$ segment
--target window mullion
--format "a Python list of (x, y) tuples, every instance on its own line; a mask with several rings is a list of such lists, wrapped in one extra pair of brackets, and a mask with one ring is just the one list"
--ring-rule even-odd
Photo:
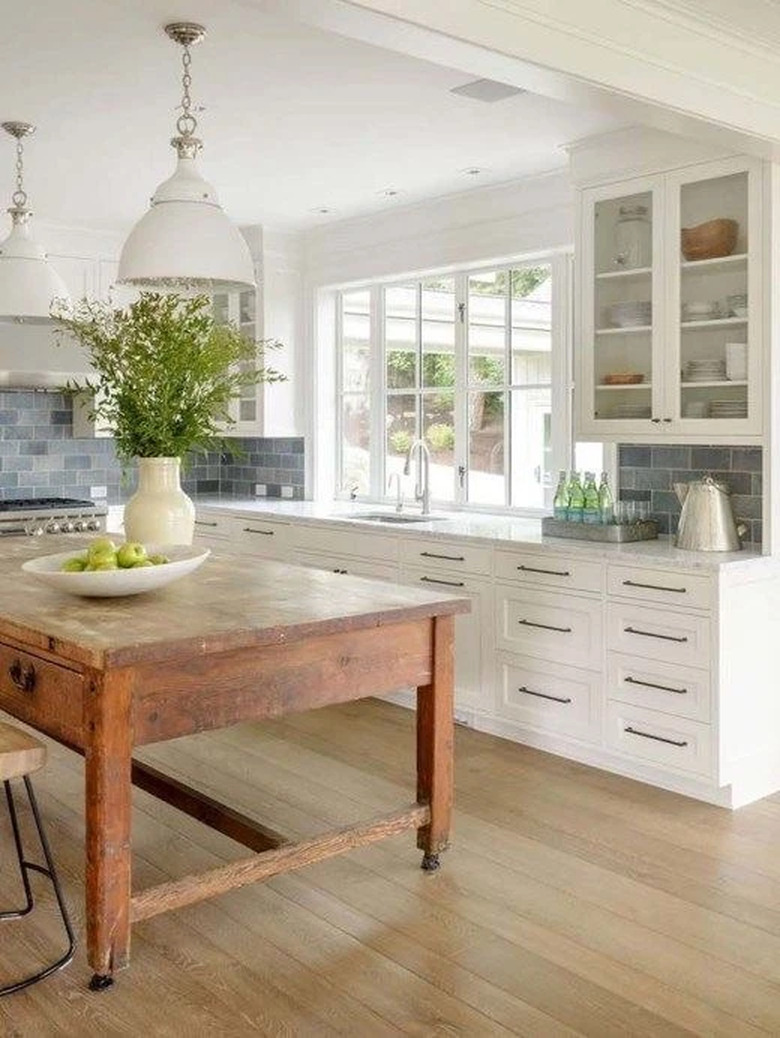
[(512, 272), (510, 268), (507, 272), (507, 291), (505, 301), (505, 369), (503, 393), (504, 397), (504, 448), (504, 506), (510, 506), (514, 503), (512, 499), (512, 484), (511, 479), (513, 456), (512, 420), (513, 396), (510, 388), (513, 383), (512, 358)]
[[(455, 275), (453, 303), (455, 367), (454, 408), (454, 477), (455, 481), (454, 502), (459, 505), (468, 502), (469, 442), (468, 413), (469, 398), (468, 387), (468, 274)], [(465, 473), (462, 480), (459, 472)]]
[(385, 349), (384, 294), (382, 287), (374, 284), (370, 290), (369, 310), (370, 368), (369, 396), (371, 408), (370, 433), (370, 497), (375, 500), (381, 499), (386, 493), (385, 454), (384, 436), (385, 422), (385, 374), (386, 370)]

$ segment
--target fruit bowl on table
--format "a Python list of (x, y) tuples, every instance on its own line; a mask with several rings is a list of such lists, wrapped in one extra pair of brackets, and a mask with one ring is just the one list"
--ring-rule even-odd
[(139, 594), (163, 587), (183, 577), (200, 566), (210, 554), (210, 550), (185, 546), (150, 546), (146, 547), (148, 555), (164, 554), (170, 561), (156, 565), (71, 572), (62, 572), (62, 565), (78, 553), (71, 551), (30, 559), (22, 564), (22, 570), (37, 579), (68, 594), (90, 597), (116, 597)]

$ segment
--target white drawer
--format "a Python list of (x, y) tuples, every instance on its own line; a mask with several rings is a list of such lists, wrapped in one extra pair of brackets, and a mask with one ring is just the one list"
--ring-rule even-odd
[(501, 648), (555, 661), (564, 660), (573, 664), (601, 670), (602, 662), (602, 601), (571, 595), (520, 588), (515, 589), (496, 585), (498, 641)]
[(291, 524), (267, 519), (261, 516), (255, 518), (247, 515), (231, 515), (233, 543), (236, 549), (243, 553), (270, 558), (286, 557), (290, 536)]
[(566, 666), (558, 663), (500, 653), (498, 657), (499, 680), (499, 713), (506, 718), (536, 729), (556, 734), (561, 734), (592, 742), (598, 741), (600, 737), (601, 678), (599, 674)]
[(528, 586), (549, 587), (600, 593), (604, 590), (604, 565), (600, 562), (554, 554), (523, 553), (511, 550), (499, 549), (495, 553), (495, 575), (497, 579), (515, 581)]
[(709, 575), (695, 574), (680, 570), (649, 569), (638, 567), (609, 564), (607, 568), (607, 590), (610, 595), (653, 603), (700, 609), (710, 609), (712, 605), (712, 582)]
[(291, 538), (292, 545), (297, 549), (338, 556), (360, 556), (370, 560), (376, 559), (385, 562), (395, 563), (398, 557), (398, 538), (385, 533), (355, 528), (347, 529), (324, 525), (295, 524)]
[(627, 603), (613, 602), (607, 604), (607, 646), (609, 650), (640, 657), (703, 668), (708, 668), (710, 663), (710, 619), (706, 616), (689, 615)]
[(290, 560), (292, 563), (342, 574), (392, 581), (398, 581), (398, 568), (394, 564), (354, 558), (297, 550)]
[(401, 560), (403, 565), (433, 569), (445, 569), (455, 573), (461, 571), (489, 575), (491, 570), (491, 547), (436, 539), (410, 538), (401, 541)]
[(708, 671), (615, 653), (608, 653), (608, 698), (673, 715), (707, 723), (711, 717), (710, 675)]
[(198, 541), (226, 540), (230, 538), (231, 532), (231, 516), (205, 511), (196, 510), (194, 530), (194, 536)]
[(691, 720), (679, 718), (621, 703), (609, 702), (607, 708), (606, 741), (609, 748), (631, 757), (673, 769), (705, 776), (712, 775), (714, 758), (713, 740), (716, 736), (710, 726)]

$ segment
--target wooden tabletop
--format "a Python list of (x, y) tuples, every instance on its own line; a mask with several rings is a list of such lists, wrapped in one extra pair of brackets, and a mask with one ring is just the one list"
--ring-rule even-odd
[(62, 659), (103, 668), (279, 643), (321, 634), (470, 611), (468, 598), (226, 553), (220, 550), (193, 573), (160, 590), (121, 598), (86, 598), (65, 594), (40, 582), (20, 568), (26, 559), (72, 549), (76, 554), (90, 539), (48, 536), (44, 538), (14, 537), (0, 539), (0, 637), (12, 638), (57, 654)]

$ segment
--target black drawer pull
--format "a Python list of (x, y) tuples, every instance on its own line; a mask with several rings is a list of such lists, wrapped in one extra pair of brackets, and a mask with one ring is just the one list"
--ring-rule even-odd
[(461, 556), (454, 556), (442, 554), (438, 554), (426, 551), (422, 551), (418, 554), (422, 557), (451, 561), (461, 562), (465, 561), (465, 557)]
[(625, 683), (646, 687), (657, 689), (681, 695), (689, 693), (687, 688), (678, 688), (650, 682), (638, 679), (629, 676), (624, 679)]
[(37, 677), (35, 667), (32, 663), (23, 663), (17, 658), (11, 664), (8, 672), (12, 682), (19, 689), (27, 693), (31, 693), (35, 687)]
[(518, 691), (525, 694), (564, 704), (570, 704), (573, 700), (569, 697), (560, 697), (537, 691), (532, 690), (524, 686), (519, 686)]
[(346, 569), (338, 568), (334, 568), (332, 572), (336, 574), (344, 575), (348, 575), (348, 571)]
[(568, 577), (571, 575), (570, 571), (555, 571), (522, 565), (518, 565), (517, 568), (519, 571), (564, 577)]
[(687, 593), (687, 587), (675, 587), (663, 586), (646, 583), (637, 582), (630, 580), (625, 580), (621, 583), (625, 586), (647, 589), (657, 590), (666, 592), (681, 593)]
[(649, 733), (628, 726), (624, 728), (624, 732), (648, 739), (671, 745), (680, 748), (686, 747), (688, 744), (687, 740), (676, 740)]
[(643, 631), (630, 626), (624, 628), (624, 633), (629, 633), (641, 636), (648, 637), (679, 643), (688, 643), (688, 637), (684, 636), (680, 637), (651, 632)]
[(194, 521), (194, 525), (198, 526), (215, 527), (219, 525), (217, 521), (211, 521), (197, 520)]
[(451, 587), (461, 587), (465, 586), (463, 581), (451, 581), (427, 577), (428, 576), (423, 576), (418, 579), (423, 582), (438, 584)]
[(275, 531), (271, 530), (264, 530), (253, 528), (247, 527), (243, 527), (244, 532), (263, 535), (268, 536), (273, 536)]
[(525, 619), (518, 620), (518, 624), (531, 627), (554, 631), (561, 633), (572, 633), (572, 627), (562, 627), (529, 621)]

